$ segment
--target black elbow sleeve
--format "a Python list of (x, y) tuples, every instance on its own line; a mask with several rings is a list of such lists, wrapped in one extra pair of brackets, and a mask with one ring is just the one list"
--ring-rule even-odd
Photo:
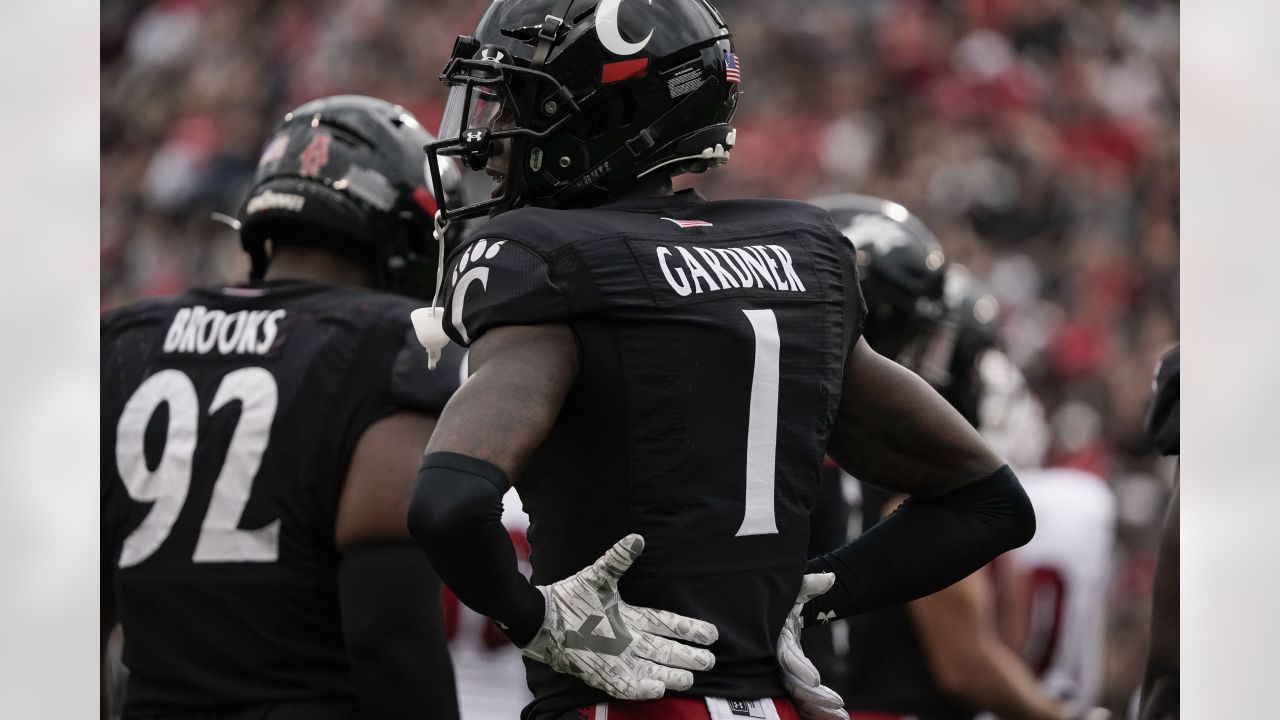
[[(1010, 467), (1006, 465), (989, 475), (962, 487), (934, 497), (911, 497), (903, 504), (928, 506), (949, 514), (962, 515), (973, 524), (971, 542), (975, 540), (987, 552), (1002, 553), (1025, 544), (1034, 536), (1036, 525), (1034, 509), (1028, 496)], [(957, 534), (954, 539), (959, 542), (966, 539)]]
[[(498, 483), (505, 482), (505, 477), (494, 466), (464, 456), (447, 453), (436, 453), (427, 457), (419, 473), (408, 509), (408, 528), (412, 536), (426, 549), (431, 545), (448, 542), (449, 538), (478, 525), (496, 522), (501, 525), (502, 497), (505, 491)], [(467, 467), (473, 464), (487, 466), (483, 468)]]
[(805, 619), (839, 618), (923, 597), (957, 582), (1004, 552), (1027, 543), (1035, 533), (1035, 514), (1029, 499), (1012, 470), (1005, 465), (993, 473), (957, 489), (935, 496), (911, 496), (892, 515), (846, 546), (810, 561), (808, 572), (834, 572), (839, 580), (839, 587), (805, 606)]
[(1005, 469), (1012, 480), (1013, 487), (1009, 490), (1011, 496), (1010, 503), (1013, 516), (1011, 520), (1012, 528), (1010, 534), (1011, 545), (1008, 549), (1020, 547), (1028, 543), (1035, 535), (1037, 524), (1034, 508), (1029, 497), (1012, 471), (1005, 465)]
[(408, 527), (415, 540), (421, 545), (439, 576), (463, 603), (505, 626), (508, 636), (519, 646), (526, 644), (537, 633), (545, 611), (543, 595), (520, 574), (514, 549), (502, 521), (502, 497), (510, 484), (504, 473), (492, 464), (460, 454), (440, 452), (427, 455), (420, 471), (408, 511)]

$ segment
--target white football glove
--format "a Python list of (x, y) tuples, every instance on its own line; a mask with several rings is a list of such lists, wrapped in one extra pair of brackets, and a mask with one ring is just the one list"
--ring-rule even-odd
[(594, 564), (566, 579), (548, 586), (537, 586), (546, 599), (546, 611), (542, 626), (532, 641), (522, 650), (523, 654), (579, 679), (617, 699), (640, 700), (661, 698), (667, 689), (688, 690), (693, 684), (692, 670), (706, 671), (714, 666), (715, 658), (709, 650), (687, 646), (668, 637), (709, 646), (719, 637), (715, 625), (666, 611), (632, 606), (621, 600), (617, 588), (618, 580), (645, 548), (642, 536), (633, 533), (619, 541)]
[(801, 611), (808, 601), (828, 591), (835, 582), (835, 575), (831, 573), (805, 574), (796, 602), (785, 621), (777, 646), (777, 663), (784, 686), (803, 720), (849, 720), (842, 697), (831, 689), (820, 684), (820, 675), (812, 663), (806, 656), (800, 643), (800, 636), (803, 625)]

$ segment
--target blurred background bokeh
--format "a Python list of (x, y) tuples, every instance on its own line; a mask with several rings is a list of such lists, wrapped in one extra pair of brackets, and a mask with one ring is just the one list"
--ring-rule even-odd
[[(681, 180), (713, 198), (769, 196), (803, 199), (830, 192), (860, 192), (895, 199), (922, 217), (938, 235), (950, 260), (967, 264), (999, 299), (1007, 349), (1043, 402), (1053, 429), (1048, 464), (1086, 468), (1107, 479), (1119, 499), (1120, 531), (1111, 606), (1107, 701), (1122, 709), (1140, 680), (1155, 535), (1172, 477), (1172, 465), (1153, 454), (1142, 432), (1153, 366), (1179, 338), (1179, 5), (1169, 0), (802, 0), (719, 0), (743, 65), (743, 97), (736, 117), (738, 144), (726, 169)], [(241, 280), (248, 270), (233, 232), (209, 220), (212, 211), (235, 214), (268, 131), (288, 109), (314, 97), (345, 92), (377, 96), (405, 105), (433, 129), (446, 97), (437, 77), (456, 35), (470, 31), (487, 4), (479, 0), (237, 0), (112, 0), (101, 5), (101, 306), (104, 311), (143, 297), (174, 294), (189, 285)]]

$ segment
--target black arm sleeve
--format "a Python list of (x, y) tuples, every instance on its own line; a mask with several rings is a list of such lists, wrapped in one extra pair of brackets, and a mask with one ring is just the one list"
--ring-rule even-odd
[(834, 572), (839, 582), (827, 593), (811, 601), (804, 609), (806, 626), (816, 619), (837, 619), (923, 597), (961, 580), (1004, 552), (1027, 543), (1036, 531), (1032, 504), (1007, 464), (988, 476), (957, 489), (935, 497), (912, 496), (885, 520), (843, 547), (809, 561), (806, 572)]
[(349, 661), (360, 704), (360, 718), (415, 719), (426, 717), (454, 720), (459, 717), (453, 671), (442, 626), (439, 582), (426, 559), (411, 542), (355, 546), (344, 551), (338, 575), (342, 622)]
[(408, 527), (423, 548), (442, 579), (462, 602), (475, 611), (496, 620), (519, 648), (532, 640), (540, 627), (545, 613), (545, 601), (541, 593), (519, 572), (515, 552), (507, 532), (501, 522), (502, 497), (510, 483), (504, 473), (492, 464), (457, 453), (435, 452), (425, 458), (409, 509)]

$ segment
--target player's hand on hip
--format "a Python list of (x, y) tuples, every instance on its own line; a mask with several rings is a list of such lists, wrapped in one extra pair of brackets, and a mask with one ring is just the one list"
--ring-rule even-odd
[(687, 690), (693, 685), (693, 670), (704, 671), (714, 667), (715, 659), (711, 651), (686, 644), (710, 645), (719, 637), (717, 628), (709, 623), (661, 610), (631, 606), (621, 600), (617, 587), (618, 581), (643, 550), (644, 542), (640, 535), (632, 534), (619, 541), (592, 565), (558, 583), (538, 587), (546, 599), (546, 611), (540, 631), (522, 651), (524, 655), (548, 665), (559, 672), (571, 675), (617, 699), (638, 700), (661, 698), (668, 689)]
[(815, 573), (804, 576), (795, 604), (786, 619), (777, 646), (777, 662), (783, 684), (803, 720), (848, 720), (849, 716), (843, 708), (844, 703), (840, 695), (833, 690), (822, 685), (818, 671), (806, 656), (800, 643), (800, 636), (803, 626), (802, 609), (808, 601), (828, 591), (836, 581), (833, 573)]

